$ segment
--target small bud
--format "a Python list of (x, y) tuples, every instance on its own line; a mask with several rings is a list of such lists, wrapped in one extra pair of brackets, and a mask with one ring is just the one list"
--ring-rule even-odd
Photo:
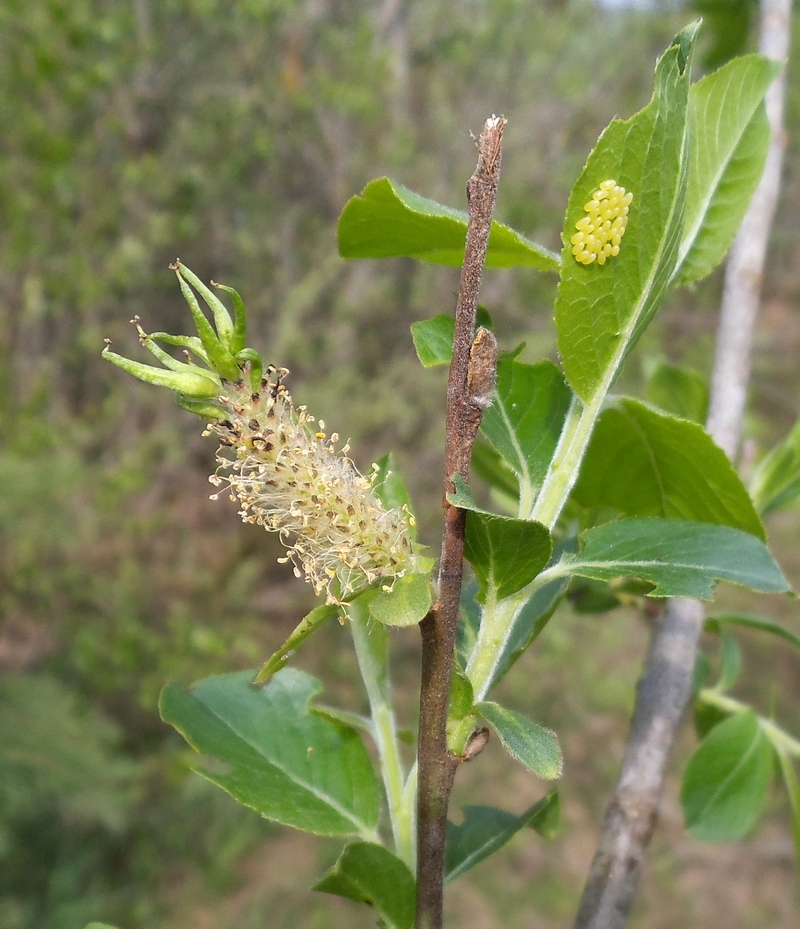
[(464, 751), (459, 757), (459, 762), (464, 763), (474, 760), (485, 748), (488, 743), (490, 736), (490, 730), (484, 727), (473, 732), (470, 736)]
[(492, 332), (484, 327), (479, 327), (470, 350), (467, 388), (470, 401), (475, 406), (485, 409), (491, 405), (495, 388), (498, 348), (496, 340)]

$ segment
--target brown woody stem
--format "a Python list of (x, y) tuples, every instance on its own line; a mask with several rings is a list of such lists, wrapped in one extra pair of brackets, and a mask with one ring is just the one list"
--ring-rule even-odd
[(446, 495), (453, 490), (452, 477), (456, 474), (468, 481), (472, 448), (486, 401), (486, 355), (494, 340), (484, 329), (475, 340), (475, 325), (481, 279), (485, 262), (499, 177), (502, 136), (507, 120), (495, 117), (488, 119), (477, 142), (479, 162), (467, 185), (469, 220), (456, 312), (453, 351), (448, 382), (444, 482), (444, 525), (439, 578), (439, 598), (421, 624), (422, 650), (418, 759), (417, 880), (417, 929), (441, 929), (443, 916), (443, 891), (447, 810), (458, 760), (448, 749), (446, 732), (452, 667), (461, 590), (466, 513), (448, 503)]

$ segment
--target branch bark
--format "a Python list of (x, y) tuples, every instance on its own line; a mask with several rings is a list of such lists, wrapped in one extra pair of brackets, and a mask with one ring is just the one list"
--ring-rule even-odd
[[(712, 379), (710, 405), (707, 429), (732, 460), (737, 456), (751, 367), (753, 332), (759, 306), (767, 246), (778, 200), (782, 164), (786, 142), (783, 118), (787, 73), (785, 67), (768, 91), (765, 100), (772, 136), (764, 173), (729, 254), (725, 278)], [(791, 0), (762, 0), (759, 51), (768, 57), (782, 62), (789, 57)]]
[[(621, 929), (632, 906), (646, 850), (654, 832), (669, 758), (691, 693), (693, 673), (705, 615), (702, 603), (680, 598), (669, 602), (654, 634), (637, 691), (632, 728), (618, 783), (607, 810), (603, 828), (575, 921), (575, 929)], [(712, 379), (707, 430), (733, 460), (737, 455), (751, 364), (753, 331), (758, 310), (766, 250), (777, 202), (785, 140), (783, 121), (786, 75), (785, 68), (767, 92), (766, 103), (771, 130), (771, 142), (764, 173), (733, 245), (727, 263)], [(789, 47), (791, 0), (761, 0), (760, 53), (777, 60), (787, 59)]]
[(486, 329), (475, 335), (477, 305), (499, 179), (502, 136), (507, 120), (491, 117), (476, 142), (480, 160), (467, 185), (469, 220), (456, 312), (453, 352), (448, 381), (444, 481), (444, 524), (437, 603), (421, 624), (422, 650), (418, 762), (417, 853), (417, 929), (441, 929), (443, 916), (443, 889), (447, 809), (458, 760), (448, 749), (446, 731), (451, 676), (462, 580), (466, 512), (451, 505), (445, 496), (454, 489), (451, 478), (456, 474), (468, 481), (472, 448), (487, 400), (487, 371), (493, 372), (496, 362), (496, 342)]

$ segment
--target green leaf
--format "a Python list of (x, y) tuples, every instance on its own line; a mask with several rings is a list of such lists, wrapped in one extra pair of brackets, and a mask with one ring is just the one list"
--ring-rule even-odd
[(558, 794), (554, 792), (544, 797), (519, 816), (497, 808), (478, 806), (463, 807), (464, 821), (459, 825), (447, 822), (445, 883), (450, 883), (496, 852), (524, 827), (530, 826), (538, 832), (544, 827), (546, 838), (551, 838), (560, 807)]
[(427, 320), (416, 322), (411, 325), (412, 338), (418, 358), (423, 366), (427, 368), (450, 363), (452, 356), (452, 348), (454, 337), (454, 320), (453, 316), (442, 314)]
[(721, 652), (721, 661), (720, 676), (715, 689), (723, 692), (731, 689), (736, 682), (741, 672), (742, 660), (741, 650), (737, 642), (732, 636), (722, 633), (720, 638)]
[(406, 509), (408, 513), (412, 513), (411, 498), (403, 480), (397, 469), (394, 457), (390, 452), (379, 459), (377, 471), (374, 485), (376, 494), (387, 509)]
[(195, 750), (223, 762), (225, 769), (193, 767), (198, 773), (268, 819), (316, 834), (373, 836), (377, 826), (380, 800), (376, 775), (357, 732), (322, 718), (309, 709), (308, 703), (322, 688), (317, 680), (295, 669), (285, 669), (277, 673), (265, 688), (258, 690), (251, 687), (252, 672), (242, 672), (207, 678), (188, 690), (174, 683), (165, 686), (159, 703), (162, 719), (176, 728)]
[(559, 369), (551, 362), (546, 360), (532, 365), (504, 357), (498, 365), (496, 395), (493, 403), (484, 413), (481, 428), (485, 436), (511, 467), (518, 477), (525, 513), (529, 510), (536, 492), (543, 481), (557, 445), (572, 398), (572, 393)]
[(705, 628), (709, 631), (719, 633), (722, 627), (729, 624), (747, 628), (751, 628), (767, 632), (784, 639), (800, 649), (800, 635), (773, 621), (756, 616), (744, 614), (724, 614), (708, 617), (705, 621)]
[(365, 716), (325, 704), (314, 703), (313, 710), (315, 715), (333, 722), (344, 724), (344, 726), (349, 727), (368, 734), (371, 738), (375, 739), (375, 728), (371, 719)]
[(448, 500), (454, 505), (468, 510), (464, 554), (472, 566), (480, 585), (478, 599), (483, 600), (490, 588), (498, 599), (504, 599), (529, 584), (548, 563), (552, 554), (552, 543), (549, 531), (540, 523), (490, 514), (477, 508), (467, 486), (456, 475), (454, 482), (456, 494), (448, 494)]
[(85, 929), (114, 929), (116, 928), (108, 924), (96, 922), (92, 922), (85, 927)]
[[(404, 256), (438, 264), (460, 267), (464, 256), (468, 214), (448, 207), (414, 193), (403, 186), (385, 177), (371, 181), (360, 194), (352, 197), (345, 206), (339, 220), (338, 231), (339, 251), (342, 258), (384, 258)], [(557, 271), (560, 263), (558, 256), (495, 220), (492, 225), (486, 263), (487, 267), (533, 266), (546, 271)]]
[(457, 627), (457, 655), (462, 667), (465, 667), (476, 644), (482, 617), (482, 608), (476, 599), (479, 584), (471, 577), (462, 586), (459, 608), (459, 621)]
[(764, 95), (782, 66), (759, 55), (751, 54), (731, 61), (714, 73), (702, 79), (691, 88), (689, 102), (690, 160), (685, 219), (675, 277), (677, 283), (687, 283), (705, 277), (720, 263), (731, 244), (762, 174), (769, 144), (770, 131), (763, 103)]
[[(411, 327), (412, 339), (419, 359), (422, 365), (427, 368), (443, 365), (449, 365), (452, 357), (452, 349), (455, 324), (453, 315), (442, 314), (426, 320), (413, 323)], [(493, 329), (492, 319), (485, 307), (479, 305), (477, 309), (476, 322), (478, 326)]]
[(382, 590), (369, 601), (369, 613), (371, 618), (384, 625), (404, 627), (418, 624), (429, 611), (432, 601), (430, 578), (430, 573), (414, 573), (396, 579), (391, 590)]
[(524, 587), (534, 579), (549, 562), (552, 551), (552, 544), (549, 532), (543, 524), (531, 521), (517, 520), (507, 517), (471, 511), (467, 517), (465, 556), (472, 566), (480, 585), (478, 599), (482, 600), (489, 588), (493, 589), (497, 598), (504, 599)]
[(562, 816), (560, 796), (557, 791), (553, 791), (536, 804), (539, 808), (535, 816), (529, 821), (528, 825), (544, 838), (550, 840), (554, 839), (560, 831), (562, 822)]
[(705, 423), (707, 417), (709, 398), (708, 388), (705, 381), (698, 372), (687, 366), (673, 365), (664, 359), (660, 359), (652, 365), (648, 375), (647, 398), (651, 403), (667, 413), (701, 424)]
[(798, 421), (786, 437), (764, 457), (755, 470), (750, 483), (750, 490), (756, 507), (763, 516), (800, 501), (800, 421)]
[(753, 22), (758, 13), (759, 4), (751, 0), (693, 0), (691, 5), (703, 18), (703, 34), (704, 40), (703, 65), (709, 68), (718, 67), (746, 50), (751, 38)]
[(487, 694), (507, 674), (509, 670), (539, 635), (549, 621), (567, 590), (569, 579), (564, 576), (536, 589), (532, 595), (518, 610), (513, 620), (508, 633), (500, 646), (486, 690)]
[(685, 521), (654, 519), (624, 519), (589, 530), (582, 537), (583, 548), (579, 554), (565, 554), (559, 563), (541, 573), (539, 581), (544, 583), (568, 573), (603, 581), (626, 576), (639, 577), (656, 585), (650, 595), (657, 597), (689, 597), (711, 600), (715, 580), (725, 580), (763, 592), (786, 592), (790, 590), (788, 582), (763, 543), (754, 536), (732, 528)]
[(681, 791), (681, 801), (687, 828), (695, 838), (712, 841), (730, 841), (744, 836), (755, 824), (763, 807), (773, 768), (773, 751), (770, 741), (762, 729), (755, 713), (749, 711), (736, 715), (714, 727), (689, 760), (684, 775)]
[[(619, 590), (625, 583), (616, 582), (612, 585), (605, 582), (574, 578), (570, 587), (569, 599), (573, 609), (577, 614), (594, 615), (617, 609), (621, 604)], [(650, 584), (648, 591), (653, 589)]]
[(727, 457), (700, 425), (659, 412), (636, 400), (624, 399), (615, 407), (604, 411), (598, 420), (573, 493), (574, 499), (584, 507), (610, 507), (627, 516), (656, 516), (730, 526), (764, 538), (764, 530), (747, 491)]
[(394, 929), (411, 929), (414, 923), (416, 899), (416, 887), (414, 878), (406, 865), (381, 845), (365, 842), (355, 842), (346, 846), (333, 868), (311, 889), (371, 905), (378, 916)]
[[(587, 403), (597, 392), (607, 390), (623, 361), (657, 311), (675, 267), (683, 219), (689, 151), (688, 128), (688, 97), (691, 51), (698, 24), (688, 26), (658, 61), (652, 101), (628, 121), (614, 120), (602, 134), (570, 196), (564, 227), (561, 278), (556, 305), (558, 343), (565, 373), (575, 392)], [(584, 207), (602, 181), (613, 178), (633, 195), (627, 228), (618, 255), (603, 264), (582, 265), (572, 256), (570, 240), (577, 221), (585, 215)]]
[(693, 719), (696, 734), (699, 739), (705, 738), (712, 729), (730, 717), (730, 713), (726, 712), (714, 705), (699, 700), (694, 704)]
[(256, 685), (261, 685), (267, 682), (285, 663), (302, 643), (327, 620), (337, 615), (340, 611), (340, 607), (335, 604), (323, 604), (313, 609), (302, 619), (279, 649), (273, 653), (261, 668), (253, 682)]
[(562, 758), (557, 738), (554, 732), (541, 726), (522, 715), (490, 701), (476, 703), (476, 710), (493, 727), (509, 754), (538, 776), (547, 779), (556, 779), (561, 776)]
[(792, 830), (795, 853), (796, 866), (800, 868), (800, 786), (794, 766), (794, 761), (787, 752), (778, 748), (777, 753), (781, 772), (788, 795), (792, 817)]
[(448, 713), (448, 719), (459, 721), (464, 719), (473, 713), (474, 697), (472, 685), (466, 674), (456, 661), (454, 665), (451, 680)]
[(477, 440), (473, 446), (471, 464), (472, 473), (480, 477), (495, 491), (500, 495), (500, 500), (508, 507), (510, 512), (516, 513), (518, 509), (519, 491), (519, 484), (516, 476), (501, 455), (487, 441)]

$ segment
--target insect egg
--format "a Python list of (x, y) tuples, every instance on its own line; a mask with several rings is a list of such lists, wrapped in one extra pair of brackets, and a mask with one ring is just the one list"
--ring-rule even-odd
[(610, 258), (619, 254), (621, 240), (627, 226), (629, 209), (633, 194), (617, 184), (615, 180), (610, 179), (602, 182), (592, 195), (592, 199), (585, 204), (584, 209), (587, 215), (580, 218), (575, 225), (577, 232), (571, 237), (572, 253), (578, 262), (587, 265), (597, 262), (601, 266)]

